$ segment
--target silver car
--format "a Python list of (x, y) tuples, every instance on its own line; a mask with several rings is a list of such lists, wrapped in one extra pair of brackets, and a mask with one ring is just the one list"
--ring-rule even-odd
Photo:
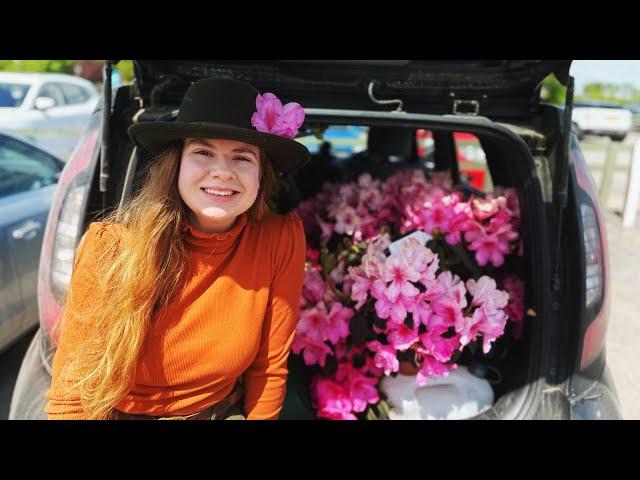
[(8, 133), (0, 133), (0, 351), (3, 351), (38, 323), (37, 306), (37, 277), (39, 256), (48, 214), (60, 174), (64, 165), (61, 160), (37, 147), (27, 140)]
[(16, 73), (0, 72), (0, 130), (9, 131), (29, 138), (36, 144), (66, 161), (97, 103), (98, 94), (92, 83), (84, 79), (70, 75), (45, 73)]

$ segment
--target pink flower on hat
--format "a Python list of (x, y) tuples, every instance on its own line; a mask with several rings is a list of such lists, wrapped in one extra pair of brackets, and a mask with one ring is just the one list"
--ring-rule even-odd
[(272, 93), (266, 93), (263, 95), (258, 94), (256, 98), (256, 106), (257, 110), (252, 116), (251, 123), (258, 131), (283, 136), (289, 138), (294, 138), (305, 117), (304, 109), (297, 102), (290, 102), (283, 106), (281, 101)]

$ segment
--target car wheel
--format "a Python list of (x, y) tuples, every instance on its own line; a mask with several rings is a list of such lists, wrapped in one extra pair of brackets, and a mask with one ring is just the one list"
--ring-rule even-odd
[(626, 138), (626, 133), (618, 135), (610, 135), (611, 140), (621, 142)]

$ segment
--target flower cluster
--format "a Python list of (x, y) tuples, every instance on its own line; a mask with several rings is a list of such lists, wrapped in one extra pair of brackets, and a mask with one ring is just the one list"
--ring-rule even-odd
[(456, 245), (464, 240), (467, 249), (475, 254), (476, 262), (483, 267), (490, 263), (495, 267), (503, 266), (505, 256), (517, 250), (522, 255), (522, 246), (519, 235), (520, 217), (517, 195), (514, 189), (499, 189), (482, 197), (473, 195), (466, 199), (462, 192), (452, 190), (449, 179), (443, 174), (435, 174), (427, 181), (422, 170), (401, 170), (384, 182), (372, 179), (369, 174), (362, 174), (356, 182), (341, 185), (325, 183), (322, 191), (315, 197), (302, 203), (298, 210), (311, 240), (318, 238), (320, 245), (326, 245), (333, 234), (351, 236), (355, 242), (371, 239), (384, 230), (403, 233), (419, 230), (435, 235), (442, 235), (447, 244)]
[[(482, 270), (490, 264), (495, 268), (504, 267), (505, 257), (518, 251), (520, 217), (516, 193), (511, 189), (499, 190), (490, 195), (465, 197), (464, 193), (453, 189), (447, 175), (434, 175), (428, 181), (420, 170), (402, 170), (383, 182), (364, 173), (356, 182), (345, 184), (326, 184), (316, 197), (301, 204), (298, 210), (306, 231), (309, 248), (298, 323), (292, 351), (302, 357), (305, 364), (317, 372), (311, 384), (311, 397), (318, 416), (329, 419), (354, 419), (381, 400), (378, 384), (383, 377), (396, 374), (407, 361), (417, 368), (416, 383), (421, 387), (429, 377), (445, 375), (457, 366), (456, 361), (462, 353), (477, 345), (483, 354), (489, 353), (494, 342), (503, 335), (508, 320), (513, 321), (515, 336), (521, 336), (524, 317), (524, 282), (514, 273), (495, 271), (490, 275)], [(475, 264), (458, 260), (465, 252), (475, 253)]]

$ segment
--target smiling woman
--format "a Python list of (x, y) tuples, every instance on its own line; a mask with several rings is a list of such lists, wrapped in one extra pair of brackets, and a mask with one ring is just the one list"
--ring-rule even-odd
[(273, 184), (273, 174), (270, 162), (265, 157), (258, 147), (242, 142), (218, 139), (186, 139), (182, 153), (178, 183), (180, 195), (190, 209), (189, 218), (197, 228), (210, 233), (225, 231), (230, 228), (239, 214), (250, 209), (255, 202), (260, 189), (261, 180), (269, 180), (265, 187), (270, 191)]
[[(274, 168), (286, 172), (308, 161), (309, 151), (292, 139), (305, 116), (299, 104), (282, 106), (274, 95), (266, 93), (267, 103), (252, 85), (227, 79), (206, 79), (193, 84), (185, 94), (177, 121), (135, 124), (128, 130), (133, 142), (155, 156), (147, 170), (143, 188), (126, 206), (91, 224), (78, 247), (70, 287), (61, 321), (60, 341), (52, 364), (52, 383), (45, 412), (51, 419), (155, 419), (159, 418), (218, 419), (277, 419), (284, 401), (288, 356), (294, 336), (304, 271), (306, 242), (301, 220), (293, 211), (285, 215), (272, 214), (265, 206), (275, 182)], [(251, 125), (256, 115), (269, 121)]]

